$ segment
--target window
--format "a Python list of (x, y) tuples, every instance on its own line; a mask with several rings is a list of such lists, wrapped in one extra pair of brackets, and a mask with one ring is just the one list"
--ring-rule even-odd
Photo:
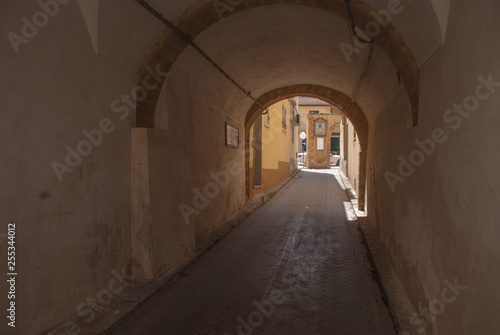
[(340, 138), (337, 136), (333, 137), (331, 137), (331, 151), (338, 153), (340, 152)]
[(321, 113), (317, 110), (311, 110), (310, 109), (309, 114), (318, 114)]
[(283, 103), (282, 108), (282, 128), (285, 132), (287, 129), (287, 110), (285, 105)]
[(357, 139), (357, 135), (356, 130), (354, 130), (354, 134), (353, 139), (355, 142)]

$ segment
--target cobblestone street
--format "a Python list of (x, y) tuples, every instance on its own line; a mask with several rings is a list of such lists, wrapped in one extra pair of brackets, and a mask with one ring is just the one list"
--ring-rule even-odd
[(352, 335), (381, 334), (386, 335), (395, 334), (393, 322), (388, 309), (384, 304), (377, 284), (372, 278), (371, 267), (357, 222), (347, 220), (343, 204), (350, 200), (333, 175), (333, 170), (308, 171), (304, 170), (283, 188), (278, 194), (190, 267), (170, 282), (138, 309), (116, 325), (110, 334), (151, 335), (169, 335), (298, 334), (302, 335), (339, 334)]

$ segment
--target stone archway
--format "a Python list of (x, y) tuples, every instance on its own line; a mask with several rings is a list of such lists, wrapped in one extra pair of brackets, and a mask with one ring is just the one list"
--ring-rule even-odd
[[(419, 101), (420, 69), (413, 52), (403, 36), (390, 21), (379, 15), (371, 6), (360, 0), (356, 0), (351, 3), (352, 12), (357, 25), (364, 28), (371, 23), (379, 22), (381, 27), (375, 42), (387, 55), (397, 69), (400, 77), (406, 88), (410, 101), (413, 123), (417, 125)], [(211, 26), (220, 22), (225, 18), (250, 9), (266, 6), (287, 5), (305, 6), (320, 9), (334, 14), (343, 19), (347, 20), (346, 6), (344, 1), (284, 0), (277, 2), (273, 0), (262, 0), (258, 1), (248, 0), (234, 1), (239, 4), (233, 7), (222, 15), (215, 9), (213, 0), (199, 0), (172, 21), (174, 25), (194, 39), (200, 34)], [(165, 28), (147, 53), (144, 59), (138, 74), (138, 82), (142, 83), (145, 77), (149, 75), (151, 68), (161, 71), (168, 72), (180, 55), (188, 46), (187, 42), (169, 28)], [(155, 128), (155, 110), (162, 86), (150, 91), (147, 98), (137, 104), (136, 127)]]
[[(344, 94), (327, 87), (312, 85), (294, 85), (273, 90), (261, 96), (257, 101), (263, 106), (268, 107), (279, 101), (297, 96), (304, 96), (321, 99), (340, 109), (352, 123), (358, 135), (361, 147), (359, 177), (359, 209), (363, 211), (365, 207), (367, 156), (369, 129), (369, 125), (366, 116), (360, 107), (351, 98)], [(252, 125), (258, 117), (263, 111), (259, 104), (254, 104), (247, 113), (245, 124), (245, 157), (247, 194), (248, 196), (249, 170), (249, 132)]]

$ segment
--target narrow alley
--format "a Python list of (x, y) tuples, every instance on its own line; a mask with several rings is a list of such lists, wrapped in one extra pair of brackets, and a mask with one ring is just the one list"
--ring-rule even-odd
[(1, 87), (0, 176), (0, 310), (0, 335), (418, 335), (487, 335), (500, 333), (500, 284), (500, 131), (500, 38), (500, 0), (18, 0), (0, 2), (0, 30), (4, 35), (0, 50)]
[(357, 221), (347, 221), (344, 205), (349, 199), (333, 174), (337, 169), (327, 170), (303, 170), (268, 202), (195, 263), (164, 286), (156, 295), (110, 330), (107, 334), (153, 335), (278, 334), (289, 335), (382, 334), (386, 335), (395, 334), (389, 311), (382, 301), (378, 287), (371, 277), (370, 266), (366, 258), (366, 248), (361, 242)]

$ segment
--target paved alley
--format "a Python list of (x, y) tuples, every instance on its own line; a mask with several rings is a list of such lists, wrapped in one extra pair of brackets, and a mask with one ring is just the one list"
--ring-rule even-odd
[(395, 334), (393, 322), (388, 309), (382, 301), (378, 284), (372, 279), (371, 266), (367, 259), (367, 251), (356, 221), (348, 221), (344, 210), (348, 197), (334, 176), (336, 169), (315, 171), (303, 170), (273, 198), (191, 266), (167, 284), (156, 295), (106, 333), (122, 335), (210, 335), (263, 334), (338, 335)]

